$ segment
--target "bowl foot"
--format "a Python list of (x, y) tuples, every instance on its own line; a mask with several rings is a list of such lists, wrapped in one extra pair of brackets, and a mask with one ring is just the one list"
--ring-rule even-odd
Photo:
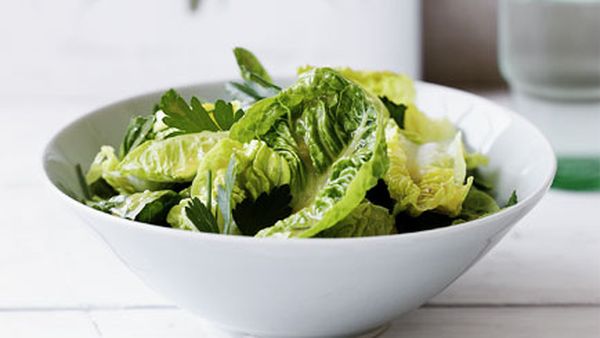
[(298, 336), (294, 335), (284, 336), (256, 335), (245, 333), (221, 327), (206, 321), (203, 322), (203, 330), (204, 336), (214, 338), (287, 338), (362, 338), (378, 338), (386, 332), (390, 326), (389, 322), (385, 324), (356, 335), (345, 335), (323, 336), (322, 335), (316, 336)]

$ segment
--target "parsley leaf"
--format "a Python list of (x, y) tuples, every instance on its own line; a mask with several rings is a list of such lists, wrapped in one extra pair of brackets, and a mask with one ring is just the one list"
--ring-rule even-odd
[(190, 106), (175, 90), (171, 89), (162, 96), (160, 104), (162, 110), (165, 114), (163, 121), (166, 125), (179, 129), (182, 133), (194, 133), (206, 130), (211, 131), (218, 131), (219, 127), (212, 119), (209, 114), (204, 108), (201, 103), (196, 97), (192, 97)]
[(222, 130), (229, 130), (233, 124), (239, 120), (244, 114), (243, 110), (239, 109), (234, 112), (233, 105), (222, 100), (216, 100), (213, 115), (221, 131)]
[(518, 198), (516, 192), (516, 190), (514, 190), (511, 194), (505, 206), (503, 207), (506, 208), (512, 206), (518, 203)]
[(385, 96), (379, 98), (388, 110), (390, 114), (390, 117), (392, 117), (399, 127), (399, 128), (404, 129), (404, 117), (407, 106), (403, 104), (397, 104), (390, 100)]
[(88, 185), (90, 192), (92, 196), (96, 196), (100, 198), (105, 199), (109, 198), (115, 195), (117, 195), (117, 191), (105, 180), (102, 177)]
[(190, 202), (185, 208), (185, 212), (187, 217), (194, 225), (199, 231), (204, 232), (215, 233), (219, 233), (219, 227), (215, 218), (207, 206), (202, 203), (198, 198), (194, 197)]
[(387, 185), (383, 179), (379, 179), (376, 185), (366, 192), (366, 199), (370, 202), (376, 205), (381, 206), (387, 209), (391, 212), (393, 209), (396, 202), (391, 196)]
[(233, 216), (239, 229), (243, 235), (249, 236), (253, 236), (261, 230), (273, 225), (279, 220), (283, 219), (291, 215), (292, 210), (289, 205), (292, 198), (289, 184), (273, 188), (269, 193), (264, 192), (257, 197), (256, 200), (246, 199), (237, 205), (233, 212)]
[(211, 112), (207, 111), (203, 106), (201, 101), (193, 96), (189, 105), (175, 90), (171, 89), (162, 96), (160, 106), (165, 115), (163, 122), (170, 127), (178, 129), (180, 134), (193, 133), (204, 131), (218, 131), (229, 130), (232, 125), (244, 115), (244, 112), (240, 109), (234, 112), (233, 105), (222, 100), (215, 101), (215, 109)]
[(235, 169), (236, 164), (235, 157), (232, 157), (228, 165), (224, 180), (224, 185), (219, 185), (217, 188), (217, 202), (219, 209), (221, 215), (223, 219), (224, 229), (224, 234), (231, 234), (232, 228), (236, 225), (232, 215), (232, 207), (231, 202), (236, 173), (235, 174)]
[(122, 144), (121, 143), (119, 154), (120, 158), (123, 158), (125, 155), (145, 141), (152, 138), (152, 128), (155, 121), (154, 114), (149, 116), (136, 116), (131, 119), (127, 128)]

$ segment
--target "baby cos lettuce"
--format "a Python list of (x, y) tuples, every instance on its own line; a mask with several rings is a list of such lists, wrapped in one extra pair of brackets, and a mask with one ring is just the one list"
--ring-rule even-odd
[(461, 133), (457, 133), (453, 138), (442, 142), (431, 142), (418, 144), (407, 138), (399, 127), (393, 122), (388, 122), (386, 129), (386, 137), (390, 162), (390, 168), (384, 178), (391, 196), (396, 202), (393, 210), (394, 214), (407, 210), (412, 216), (418, 216), (425, 211), (432, 210), (451, 216), (456, 216), (460, 213), (463, 202), (467, 195), (472, 184), (472, 177), (466, 178), (466, 170)]
[(317, 237), (331, 238), (340, 237), (361, 237), (387, 235), (396, 233), (396, 229), (394, 223), (394, 219), (385, 208), (372, 204), (367, 201), (365, 201), (360, 204), (347, 216), (335, 225), (320, 232)]
[[(467, 152), (460, 131), (447, 120), (430, 118), (415, 106), (415, 87), (407, 76), (385, 71), (358, 71), (347, 68), (302, 67), (296, 82), (288, 88), (280, 88), (253, 54), (242, 48), (235, 48), (235, 55), (244, 82), (228, 84), (228, 90), (241, 101), (202, 102), (193, 96), (189, 102), (172, 90), (166, 92), (152, 115), (134, 117), (128, 127), (117, 157), (112, 147), (103, 145), (83, 181), (88, 194), (87, 205), (123, 218), (192, 231), (264, 237), (358, 237), (384, 235), (451, 225), (479, 218), (501, 210), (492, 196), (493, 185), (479, 174), (478, 168), (487, 164), (487, 158), (480, 154)], [(514, 194), (506, 206), (517, 203)]]
[(386, 171), (384, 122), (388, 112), (379, 100), (331, 68), (317, 68), (302, 74), (297, 82), (277, 95), (258, 102), (249, 109), (244, 117), (231, 128), (230, 137), (245, 143), (258, 138), (274, 149), (292, 165), (294, 175), (292, 187), (293, 198), (292, 203), (293, 214), (258, 233), (258, 237), (311, 237), (342, 220), (361, 203), (366, 193)]

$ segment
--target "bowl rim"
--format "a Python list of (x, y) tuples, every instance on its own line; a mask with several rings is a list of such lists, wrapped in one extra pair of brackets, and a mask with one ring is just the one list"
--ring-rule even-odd
[[(112, 107), (123, 105), (129, 102), (137, 101), (145, 97), (159, 95), (166, 90), (155, 90), (124, 98), (96, 108), (65, 124), (47, 141), (42, 154), (42, 168), (45, 176), (44, 183), (65, 202), (83, 213), (89, 213), (102, 220), (119, 223), (124, 226), (171, 236), (177, 236), (188, 239), (196, 238), (213, 242), (242, 243), (267, 243), (275, 245), (323, 245), (327, 246), (336, 245), (349, 245), (366, 242), (378, 243), (388, 241), (419, 239), (425, 237), (435, 237), (444, 236), (451, 233), (467, 231), (472, 228), (481, 226), (485, 223), (493, 223), (506, 217), (518, 214), (520, 210), (534, 206), (549, 189), (557, 168), (557, 160), (549, 141), (537, 127), (521, 115), (488, 99), (463, 90), (423, 81), (414, 80), (417, 93), (422, 88), (433, 88), (464, 96), (471, 100), (475, 100), (494, 107), (514, 120), (525, 125), (542, 140), (546, 155), (551, 157), (551, 165), (542, 184), (528, 196), (521, 200), (515, 205), (501, 209), (499, 212), (474, 220), (454, 225), (407, 233), (375, 236), (342, 238), (295, 238), (238, 236), (191, 231), (156, 225), (125, 219), (94, 209), (67, 195), (51, 180), (46, 164), (53, 145), (63, 132), (91, 116)], [(178, 90), (188, 91), (201, 86), (209, 86), (224, 85), (228, 80), (215, 80), (174, 87)]]

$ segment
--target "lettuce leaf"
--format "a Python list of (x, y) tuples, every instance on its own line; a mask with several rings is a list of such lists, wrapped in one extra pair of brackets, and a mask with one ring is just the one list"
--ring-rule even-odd
[[(393, 102), (397, 104), (406, 104), (415, 102), (416, 93), (413, 82), (408, 76), (388, 71), (360, 71), (345, 67), (335, 69), (344, 77), (357, 83), (374, 95), (380, 97), (386, 97)], [(297, 73), (301, 74), (310, 71), (315, 68), (311, 66), (298, 67)]]
[(100, 200), (88, 201), (87, 204), (99, 210), (110, 213), (116, 216), (127, 219), (148, 223), (160, 225), (164, 225), (167, 214), (172, 207), (179, 201), (180, 197), (176, 192), (169, 190), (150, 191), (146, 191), (129, 195), (118, 195), (106, 200)]
[(492, 196), (487, 193), (472, 186), (462, 206), (462, 210), (458, 218), (460, 220), (454, 221), (454, 225), (460, 222), (474, 220), (500, 211), (500, 208)]
[(226, 136), (226, 132), (215, 132), (205, 131), (198, 133), (181, 135), (161, 140), (154, 140), (148, 141), (137, 147), (127, 154), (120, 163), (116, 166), (116, 170), (123, 175), (129, 175), (142, 179), (155, 182), (190, 182), (194, 177), (198, 167), (205, 153), (209, 151), (218, 141)]
[(387, 235), (392, 234), (396, 232), (394, 217), (390, 215), (387, 209), (370, 203), (368, 201), (364, 201), (342, 220), (332, 227), (324, 230), (317, 235), (317, 237), (331, 238), (354, 237), (361, 237)]
[(413, 104), (408, 104), (404, 114), (404, 122), (402, 128), (405, 136), (412, 141), (420, 144), (432, 142), (442, 142), (454, 138), (458, 130), (454, 126), (448, 119), (444, 118), (437, 119), (429, 117), (421, 111)]
[(390, 168), (383, 179), (388, 186), (391, 197), (396, 201), (393, 212), (397, 214), (406, 210), (415, 217), (426, 211), (431, 210), (451, 216), (456, 216), (460, 213), (462, 204), (467, 195), (472, 184), (472, 177), (466, 178), (466, 171), (461, 132), (449, 141), (418, 144), (412, 141), (399, 129), (395, 123), (390, 121), (387, 125), (386, 130), (387, 149), (390, 162)]
[(161, 190), (169, 185), (159, 182), (155, 182), (123, 173), (118, 169), (120, 162), (115, 153), (114, 147), (108, 146), (102, 146), (99, 152), (95, 157), (86, 175), (86, 182), (91, 187), (103, 181), (107, 183), (118, 192), (122, 194), (126, 194), (148, 190)]
[(489, 161), (488, 157), (482, 154), (475, 152), (466, 152), (465, 150), (465, 158), (467, 169), (468, 170), (472, 170), (477, 168), (481, 166), (487, 166), (489, 162)]
[[(257, 140), (253, 140), (245, 144), (228, 138), (224, 138), (208, 152), (199, 166), (196, 177), (192, 183), (191, 196), (198, 197), (204, 202), (208, 201), (207, 180), (207, 174), (210, 170), (213, 174), (214, 186), (224, 185), (228, 166), (232, 156), (236, 159), (235, 169), (237, 173), (232, 193), (232, 208), (247, 197), (255, 200), (262, 193), (269, 192), (276, 187), (292, 183), (292, 178), (290, 168), (286, 160), (264, 142)], [(213, 202), (216, 203), (216, 188), (211, 192)]]
[(316, 68), (302, 74), (297, 83), (286, 89), (276, 96), (259, 101), (250, 108), (242, 119), (232, 127), (229, 136), (242, 142), (260, 139), (277, 152), (289, 163), (292, 175), (291, 185), (293, 214), (258, 233), (258, 237), (311, 237), (341, 221), (364, 200), (366, 191), (376, 184), (378, 178), (382, 177), (388, 167), (385, 153), (384, 122), (387, 118), (387, 111), (380, 100), (330, 68)]
[(170, 209), (167, 215), (166, 221), (172, 228), (184, 230), (197, 232), (199, 231), (192, 221), (187, 217), (186, 212), (186, 208), (191, 202), (191, 198), (185, 198), (181, 199), (179, 203)]

